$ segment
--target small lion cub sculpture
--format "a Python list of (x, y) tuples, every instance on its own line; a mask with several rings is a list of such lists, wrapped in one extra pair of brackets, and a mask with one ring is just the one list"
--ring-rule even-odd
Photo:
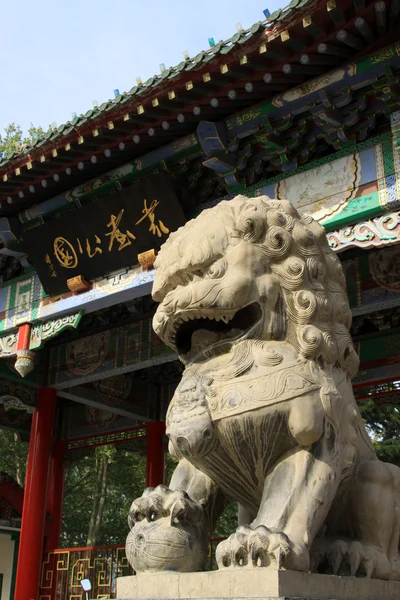
[(353, 396), (351, 381), (359, 366), (349, 332), (351, 317), (341, 263), (328, 245), (323, 228), (309, 216), (300, 216), (289, 202), (239, 196), (204, 212), (173, 234), (163, 246), (157, 259), (153, 298), (160, 303), (152, 325), (162, 340), (177, 352), (186, 369), (169, 407), (166, 423), (170, 454), (180, 460), (169, 486), (146, 490), (132, 505), (129, 518), (130, 531), (127, 541), (127, 555), (135, 571), (154, 570), (196, 571), (204, 569), (207, 556), (207, 540), (226, 504), (234, 499), (240, 504), (238, 530), (218, 546), (216, 556), (219, 569), (269, 567), (400, 580), (399, 542), (400, 524), (400, 468), (379, 461), (369, 440)]

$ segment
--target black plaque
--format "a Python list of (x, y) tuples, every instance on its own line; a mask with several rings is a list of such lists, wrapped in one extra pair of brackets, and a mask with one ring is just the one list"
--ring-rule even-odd
[(25, 232), (23, 238), (28, 254), (28, 260), (35, 267), (46, 294), (55, 294), (67, 289), (67, 280), (81, 274), (88, 280), (99, 278), (111, 272), (138, 264), (138, 254), (151, 249), (159, 249), (170, 233), (185, 223), (185, 217), (168, 176), (164, 174), (158, 174), (147, 178), (141, 182), (109, 195), (90, 204)]

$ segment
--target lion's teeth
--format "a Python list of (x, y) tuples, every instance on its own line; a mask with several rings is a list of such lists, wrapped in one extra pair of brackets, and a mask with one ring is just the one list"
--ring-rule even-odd
[(222, 318), (223, 321), (227, 324), (229, 321), (229, 317), (227, 315), (223, 315)]

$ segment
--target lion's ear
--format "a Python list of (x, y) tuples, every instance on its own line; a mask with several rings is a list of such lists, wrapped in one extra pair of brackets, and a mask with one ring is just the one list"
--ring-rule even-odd
[(259, 242), (263, 237), (265, 233), (266, 222), (265, 219), (265, 214), (257, 206), (251, 205), (247, 205), (240, 215), (237, 224), (237, 228), (241, 233), (244, 239), (253, 243)]

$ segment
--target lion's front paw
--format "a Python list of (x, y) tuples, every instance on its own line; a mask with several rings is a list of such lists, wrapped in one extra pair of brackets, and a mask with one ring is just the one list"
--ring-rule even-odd
[(203, 523), (204, 514), (203, 507), (198, 503), (190, 499), (187, 493), (183, 491), (173, 491), (163, 485), (160, 485), (155, 488), (146, 488), (143, 495), (132, 503), (128, 517), (128, 522), (130, 529), (137, 523), (145, 519), (150, 522), (163, 518), (169, 517), (171, 524), (176, 524), (184, 521), (201, 526)]
[(309, 560), (307, 549), (296, 545), (282, 532), (273, 532), (263, 525), (253, 528), (249, 526), (241, 526), (229, 538), (218, 545), (216, 552), (217, 565), (219, 569), (242, 566), (255, 567), (273, 567), (279, 569), (284, 567), (299, 570), (308, 570)]

